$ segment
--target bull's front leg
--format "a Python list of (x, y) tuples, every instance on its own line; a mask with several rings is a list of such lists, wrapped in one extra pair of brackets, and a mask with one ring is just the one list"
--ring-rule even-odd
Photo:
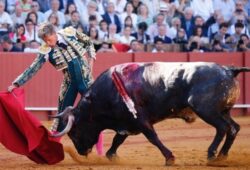
[(124, 134), (126, 135), (121, 135), (117, 133), (113, 139), (112, 145), (111, 146), (109, 150), (107, 151), (106, 156), (109, 160), (115, 160), (113, 159), (117, 158), (117, 154), (116, 153), (118, 148), (125, 140), (128, 136), (129, 135)]
[(144, 121), (143, 125), (142, 132), (152, 144), (158, 147), (161, 152), (164, 156), (166, 160), (165, 164), (168, 165), (173, 165), (175, 161), (175, 158), (171, 151), (163, 145), (163, 144), (159, 139), (152, 125), (147, 122), (145, 123)]

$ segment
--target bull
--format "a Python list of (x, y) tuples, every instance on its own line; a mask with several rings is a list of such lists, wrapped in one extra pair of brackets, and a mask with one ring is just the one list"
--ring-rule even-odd
[[(250, 68), (229, 66), (222, 66), (215, 63), (200, 62), (188, 63), (172, 63), (155, 62), (151, 63), (129, 63), (113, 66), (100, 75), (79, 102), (75, 108), (69, 107), (55, 117), (62, 117), (65, 129), (61, 132), (53, 136), (61, 136), (66, 134), (70, 137), (78, 153), (82, 155), (87, 155), (91, 150), (93, 146), (97, 142), (100, 132), (106, 129), (110, 129), (116, 132), (110, 149), (106, 152), (106, 156), (111, 159), (117, 156), (117, 149), (125, 140), (130, 135), (136, 135), (142, 132), (148, 140), (159, 149), (165, 158), (166, 165), (170, 165), (174, 164), (175, 158), (171, 150), (164, 146), (158, 137), (153, 125), (161, 120), (172, 118), (179, 118), (183, 119), (187, 122), (193, 122), (197, 116), (216, 129), (216, 133), (214, 139), (209, 147), (207, 156), (208, 160), (215, 160), (227, 157), (229, 151), (241, 127), (234, 121), (230, 115), (230, 111), (237, 100), (239, 96), (240, 92), (239, 84), (235, 77), (241, 72), (250, 71)], [(129, 110), (124, 101), (120, 92), (114, 82), (112, 76), (114, 72), (119, 76), (124, 88), (134, 103), (135, 115)], [(226, 139), (218, 155), (217, 150), (219, 145), (226, 135)]]

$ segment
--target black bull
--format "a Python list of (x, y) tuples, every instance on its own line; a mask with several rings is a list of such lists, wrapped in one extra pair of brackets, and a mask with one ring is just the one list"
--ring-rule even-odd
[[(213, 141), (208, 149), (208, 159), (212, 160), (226, 157), (240, 128), (238, 124), (234, 122), (230, 115), (230, 111), (239, 96), (239, 88), (238, 81), (234, 78), (241, 72), (246, 71), (250, 71), (250, 68), (221, 66), (214, 63), (196, 62), (198, 63), (166, 63), (157, 62), (153, 63), (134, 63), (118, 65), (110, 68), (99, 76), (75, 108), (69, 107), (60, 115), (66, 127), (58, 136), (68, 133), (76, 148), (79, 154), (86, 155), (90, 152), (93, 146), (97, 141), (100, 132), (105, 129), (113, 129), (116, 133), (111, 148), (107, 151), (106, 156), (110, 159), (114, 157), (118, 148), (125, 140), (128, 136), (143, 133), (148, 140), (154, 145), (157, 146), (166, 159), (166, 165), (173, 164), (175, 158), (172, 153), (159, 139), (154, 129), (153, 124), (168, 118), (181, 118), (189, 122), (195, 121), (195, 114), (209, 124), (216, 128), (216, 134)], [(115, 71), (119, 74), (127, 93), (133, 100), (137, 114), (137, 118), (134, 117), (125, 104), (112, 79), (112, 73)], [(224, 136), (226, 136), (226, 140), (217, 156), (216, 151)]]

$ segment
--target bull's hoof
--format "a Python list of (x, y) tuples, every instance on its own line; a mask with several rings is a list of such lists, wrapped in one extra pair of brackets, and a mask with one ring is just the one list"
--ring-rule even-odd
[(219, 161), (223, 161), (227, 159), (228, 155), (226, 154), (220, 153), (217, 157), (217, 159), (215, 160)]
[(208, 162), (212, 162), (216, 160), (218, 158), (214, 155), (211, 155), (207, 157)]
[(168, 166), (174, 165), (175, 163), (175, 157), (173, 156), (169, 157), (171, 158), (166, 159), (165, 165)]
[(106, 154), (106, 157), (111, 161), (115, 161), (119, 160), (119, 156), (118, 158), (117, 154), (113, 153), (114, 154)]

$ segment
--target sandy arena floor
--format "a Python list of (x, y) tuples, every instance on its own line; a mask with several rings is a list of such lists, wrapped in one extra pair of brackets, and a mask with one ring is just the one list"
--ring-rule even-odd
[[(147, 139), (142, 135), (130, 136), (118, 150), (119, 160), (112, 162), (108, 161), (105, 157), (97, 156), (95, 149), (93, 151), (87, 158), (79, 156), (81, 163), (74, 161), (67, 152), (65, 155), (65, 160), (55, 165), (50, 166), (48, 165), (38, 165), (23, 156), (12, 153), (0, 145), (0, 169), (21, 169), (58, 170), (68, 169), (75, 170), (81, 169), (86, 170), (104, 170), (108, 169), (113, 170), (141, 170), (139, 169), (148, 170), (155, 169), (159, 170), (166, 169), (186, 169), (191, 170), (195, 169), (199, 170), (210, 169), (224, 169), (228, 170), (241, 169), (250, 169), (250, 117), (238, 117), (234, 119), (241, 125), (241, 129), (230, 152), (227, 160), (213, 165), (207, 165), (206, 156), (206, 152), (209, 145), (212, 141), (215, 131), (214, 129), (205, 123), (198, 119), (194, 124), (187, 124), (181, 120), (176, 119), (172, 120), (167, 120), (155, 125), (157, 131), (160, 138), (168, 148), (172, 150), (176, 157), (176, 161), (174, 166), (168, 167), (164, 166), (165, 161), (159, 150), (147, 141)], [(104, 149), (106, 152), (111, 143), (114, 133), (108, 130), (104, 132)], [(73, 146), (68, 137), (64, 137), (63, 142), (64, 144)], [(47, 127), (52, 122), (45, 122)]]

